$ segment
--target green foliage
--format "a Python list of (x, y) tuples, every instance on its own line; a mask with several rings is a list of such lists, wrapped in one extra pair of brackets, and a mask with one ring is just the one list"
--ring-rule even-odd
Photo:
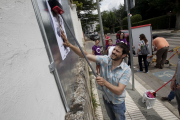
[[(92, 11), (97, 9), (96, 3), (94, 1), (90, 0), (76, 0), (72, 1), (72, 3), (77, 5), (77, 10), (76, 8), (78, 16), (81, 20), (81, 24), (83, 29), (85, 30), (88, 25), (94, 24), (94, 21), (98, 21), (98, 15), (96, 15), (92, 14)], [(89, 19), (86, 19), (87, 18)]]
[(98, 107), (98, 105), (93, 93), (92, 92), (91, 90), (91, 94), (92, 102), (94, 110)]
[[(142, 16), (139, 14), (135, 14), (137, 15), (133, 15), (131, 18), (131, 23), (133, 23), (138, 22), (142, 20)], [(126, 17), (124, 18), (123, 19), (123, 25), (128, 25), (127, 17)]]
[(73, 0), (73, 4), (76, 4), (78, 10), (82, 9), (83, 5), (83, 3), (82, 2), (74, 1)]
[(99, 24), (97, 25), (96, 26), (96, 31), (100, 31), (100, 24)]
[[(175, 22), (176, 20), (174, 15), (170, 17), (166, 15), (164, 15), (162, 16), (153, 18), (138, 22), (134, 23), (132, 23), (132, 26), (136, 26), (148, 24), (151, 24), (153, 30), (154, 29), (168, 29), (169, 27), (169, 19), (170, 21), (170, 27), (173, 28), (175, 27)], [(123, 28), (124, 29), (128, 29), (128, 25), (124, 25)]]
[[(133, 15), (132, 18), (133, 17), (138, 14), (142, 16), (142, 18), (138, 17), (139, 20), (136, 19), (138, 18), (133, 19), (131, 18), (131, 21), (133, 24), (138, 21), (142, 19), (143, 20), (145, 20), (161, 16), (166, 15), (171, 11), (174, 14), (172, 15), (177, 14), (175, 15), (180, 16), (180, 0), (136, 0), (135, 3), (135, 7), (129, 12)], [(113, 9), (113, 11), (117, 18), (119, 25), (117, 26), (121, 25), (120, 22), (123, 18), (123, 26), (126, 26), (125, 28), (127, 29), (127, 24), (126, 11), (124, 11), (124, 5), (120, 5), (118, 9)], [(177, 30), (179, 28), (180, 30), (180, 26), (176, 25)], [(180, 21), (176, 21), (177, 24)], [(162, 24), (164, 23), (160, 23), (158, 24)], [(159, 28), (158, 26), (157, 28)]]
[(124, 19), (123, 17), (123, 26), (128, 24), (128, 20), (126, 16)]
[(103, 27), (104, 33), (111, 33), (110, 29), (104, 26)]
[(118, 27), (115, 27), (115, 32), (119, 31), (121, 29), (120, 26), (116, 26)]
[(133, 15), (131, 18), (131, 23), (133, 23), (137, 22), (142, 21), (142, 16), (139, 14), (135, 14), (137, 15)]
[(96, 110), (96, 108), (97, 108), (99, 104), (97, 104), (97, 102), (95, 98), (95, 95), (93, 94), (92, 87), (92, 80), (90, 80), (90, 85), (91, 93), (91, 97), (94, 110)]
[(104, 11), (101, 13), (102, 17), (102, 21), (104, 28), (104, 32), (110, 32), (110, 30), (113, 31), (113, 29), (116, 23), (116, 18), (115, 14), (111, 11), (107, 12), (109, 11)]
[[(108, 28), (105, 26), (103, 26), (104, 33), (110, 33), (110, 32), (109, 28)], [(96, 27), (96, 31), (100, 31), (100, 25), (99, 23)]]

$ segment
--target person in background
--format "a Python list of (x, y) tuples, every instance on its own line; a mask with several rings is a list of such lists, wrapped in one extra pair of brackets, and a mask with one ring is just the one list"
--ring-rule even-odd
[(127, 41), (125, 37), (123, 32), (122, 31), (119, 37), (119, 39), (117, 39), (116, 43), (118, 43), (122, 42), (126, 44), (127, 46)]
[(105, 39), (105, 44), (107, 47), (108, 44), (108, 40), (110, 39), (109, 35), (108, 37), (106, 32), (104, 35)]
[(111, 46), (115, 46), (113, 43), (112, 39), (109, 39), (108, 41), (108, 45), (106, 47), (105, 51), (108, 56), (108, 51)]
[(126, 39), (127, 41), (127, 45), (129, 49), (128, 60), (128, 66), (131, 66), (131, 62), (130, 53), (130, 45), (129, 41), (129, 37), (128, 35)]
[(163, 69), (167, 56), (168, 51), (169, 47), (169, 44), (166, 39), (162, 37), (157, 37), (159, 36), (155, 35), (153, 37), (154, 40), (153, 41), (154, 51), (158, 50), (157, 51), (156, 56), (157, 57), (156, 62), (156, 66), (153, 66), (157, 68)]
[(147, 59), (147, 55), (142, 55), (141, 52), (142, 46), (143, 48), (146, 44), (148, 47), (148, 40), (147, 40), (145, 35), (144, 34), (140, 34), (139, 38), (140, 38), (139, 44), (138, 45), (137, 54), (138, 58), (139, 66), (140, 69), (136, 71), (141, 72), (143, 72), (142, 60), (143, 58), (145, 69), (145, 73), (148, 73), (148, 68)]
[[(98, 85), (98, 89), (102, 90), (103, 94), (103, 98), (105, 107), (109, 117), (110, 117), (111, 120), (124, 120), (126, 119), (125, 116), (126, 109), (125, 104), (126, 90), (125, 89), (126, 85), (128, 85), (131, 75), (131, 70), (128, 65), (123, 62), (124, 57), (126, 57), (129, 51), (128, 47), (126, 44), (122, 43), (118, 43), (115, 47), (112, 52), (112, 54), (109, 58), (107, 55), (99, 55), (97, 56), (87, 53), (85, 50), (84, 53), (88, 59), (94, 62), (98, 62), (101, 66), (101, 71), (100, 76), (97, 76), (96, 79)], [(61, 33), (62, 38), (65, 42), (62, 44), (68, 47), (81, 57), (84, 57), (79, 48), (71, 44), (63, 33)]]
[(175, 73), (172, 79), (171, 84), (171, 90), (175, 92), (176, 98), (178, 104), (178, 108), (179, 114), (180, 116), (180, 53), (179, 51), (178, 56), (179, 60), (178, 61)]
[(119, 30), (116, 35), (116, 39), (119, 39), (121, 32), (120, 30)]
[[(99, 45), (100, 40), (99, 42), (99, 40), (95, 40), (95, 44), (92, 48), (92, 51), (93, 55), (101, 55), (101, 49)], [(96, 62), (96, 65), (97, 75), (100, 75), (100, 64)]]
[[(128, 35), (126, 39), (127, 41), (127, 45), (129, 48), (128, 61), (128, 66), (131, 66), (131, 62), (130, 51), (130, 44), (129, 37)], [(132, 46), (133, 49), (136, 47)]]

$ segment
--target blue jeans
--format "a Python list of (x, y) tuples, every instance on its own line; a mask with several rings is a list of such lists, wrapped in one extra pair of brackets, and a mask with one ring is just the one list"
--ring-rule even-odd
[(104, 99), (104, 96), (103, 98), (105, 107), (108, 115), (111, 120), (125, 120), (125, 114), (126, 110), (125, 106), (125, 102), (124, 102), (120, 104), (113, 104), (111, 101), (110, 103)]
[(175, 95), (175, 92), (173, 91), (172, 90), (168, 96), (169, 100), (170, 100), (174, 99)]
[(147, 59), (147, 55), (138, 55), (138, 59), (140, 70), (141, 71), (143, 71), (142, 60), (143, 58), (145, 68), (145, 72), (148, 72), (148, 68)]

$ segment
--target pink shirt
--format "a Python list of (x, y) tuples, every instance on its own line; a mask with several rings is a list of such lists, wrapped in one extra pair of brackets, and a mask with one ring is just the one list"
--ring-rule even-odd
[(110, 39), (110, 37), (108, 35), (105, 39), (106, 45), (107, 47), (108, 43), (108, 39)]

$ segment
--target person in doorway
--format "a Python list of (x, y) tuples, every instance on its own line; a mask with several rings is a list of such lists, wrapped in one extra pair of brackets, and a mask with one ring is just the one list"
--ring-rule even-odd
[[(93, 55), (101, 55), (101, 49), (99, 45), (100, 40), (99, 42), (99, 40), (95, 40), (95, 45), (92, 47), (92, 51)], [(100, 75), (100, 65), (101, 64), (97, 63), (96, 64), (97, 75)]]
[(122, 31), (119, 37), (119, 39), (117, 39), (116, 43), (122, 42), (126, 44), (127, 46), (127, 41), (125, 37), (123, 32)]
[(153, 41), (154, 52), (155, 51), (157, 50), (156, 57), (157, 57), (156, 62), (156, 66), (154, 67), (158, 68), (163, 69), (167, 56), (168, 50), (169, 48), (169, 44), (166, 39), (162, 37), (157, 37), (159, 36), (155, 35), (153, 37), (154, 40)]
[(144, 34), (140, 34), (139, 38), (140, 38), (139, 44), (138, 45), (137, 54), (138, 58), (139, 66), (140, 69), (136, 71), (141, 72), (143, 72), (142, 60), (143, 58), (145, 69), (145, 73), (148, 73), (148, 68), (147, 59), (147, 55), (142, 55), (141, 52), (142, 46), (143, 48), (146, 44), (148, 47), (148, 40), (147, 40), (145, 35)]
[(108, 41), (110, 38), (108, 35), (107, 37), (107, 33), (104, 34), (105, 40), (106, 47), (108, 45)]
[(108, 56), (108, 51), (111, 46), (115, 46), (113, 43), (112, 39), (109, 39), (108, 41), (108, 45), (106, 47), (105, 51)]
[[(97, 75), (96, 80), (99, 86), (97, 87), (102, 90), (104, 94), (103, 97), (105, 105), (105, 107), (109, 116), (111, 120), (125, 120), (125, 110), (126, 112), (125, 103), (125, 97), (126, 95), (125, 88), (129, 81), (131, 76), (131, 70), (128, 65), (123, 62), (123, 60), (127, 55), (129, 51), (128, 47), (126, 44), (122, 43), (117, 43), (113, 51), (111, 57), (109, 57), (106, 55), (98, 55), (98, 56), (90, 54), (84, 51), (85, 54), (88, 59), (94, 62), (100, 63), (101, 67), (101, 71), (100, 76), (98, 76)], [(61, 35), (65, 42), (63, 44), (66, 46), (71, 48), (75, 53), (81, 57), (84, 57), (79, 48), (76, 47), (70, 43), (69, 42), (64, 34), (62, 33)]]
[(172, 79), (171, 84), (171, 90), (175, 92), (176, 98), (178, 104), (178, 108), (179, 114), (180, 116), (180, 53), (179, 51), (178, 56), (179, 60), (178, 61), (175, 73)]
[(169, 97), (162, 97), (161, 100), (166, 101), (170, 101), (174, 99), (175, 95), (174, 91), (171, 90), (171, 91), (168, 96)]

